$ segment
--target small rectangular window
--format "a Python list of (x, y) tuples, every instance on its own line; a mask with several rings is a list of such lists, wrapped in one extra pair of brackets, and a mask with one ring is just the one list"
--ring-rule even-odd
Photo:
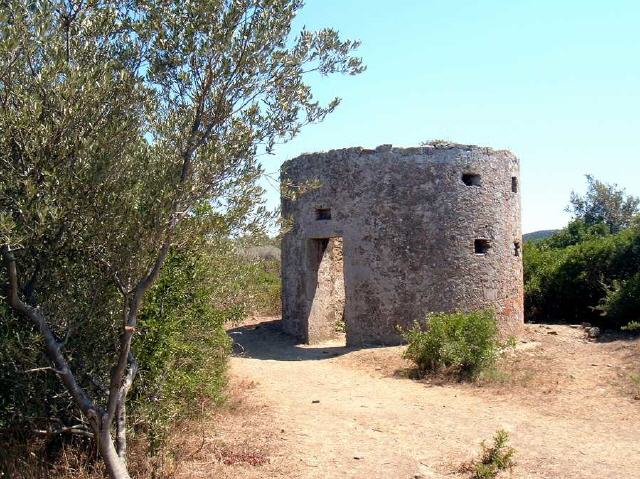
[(462, 176), (462, 182), (467, 186), (473, 186), (480, 187), (481, 185), (481, 177), (479, 174), (471, 173), (464, 173)]
[(485, 239), (476, 239), (474, 242), (474, 249), (476, 254), (481, 255), (486, 255), (488, 252), (491, 246), (489, 240)]
[(516, 242), (518, 241), (514, 242), (514, 256), (519, 257), (521, 254), (521, 246), (520, 242)]
[(518, 191), (518, 181), (517, 177), (513, 176), (511, 179), (511, 188), (512, 192), (517, 193)]
[(329, 208), (316, 208), (316, 220), (330, 220), (331, 218), (331, 209)]

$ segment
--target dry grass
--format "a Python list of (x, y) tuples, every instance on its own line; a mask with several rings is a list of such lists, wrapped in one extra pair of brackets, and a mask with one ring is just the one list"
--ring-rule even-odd
[(46, 439), (39, 437), (20, 439), (3, 437), (0, 458), (0, 477), (4, 478), (29, 479), (52, 478), (68, 479), (75, 478), (84, 479), (103, 478), (104, 474), (100, 462), (95, 460), (95, 453), (90, 442), (84, 439), (74, 438), (65, 444), (56, 439)]
[[(514, 350), (507, 351), (497, 364), (497, 368), (482, 375), (473, 382), (461, 383), (447, 374), (431, 374), (419, 380), (427, 385), (458, 388), (483, 397), (493, 397), (497, 395), (515, 402), (533, 407), (553, 405), (554, 409), (561, 409), (571, 397), (580, 394), (593, 397), (595, 391), (618, 397), (640, 400), (640, 339), (611, 338), (595, 341), (587, 338), (583, 329), (554, 325), (527, 325)], [(405, 346), (364, 349), (334, 359), (337, 363), (349, 368), (361, 370), (377, 377), (415, 378), (415, 366), (401, 356)]]
[[(130, 474), (137, 479), (146, 479), (208, 477), (212, 470), (221, 470), (212, 477), (240, 477), (233, 474), (227, 475), (225, 469), (235, 470), (261, 466), (269, 463), (269, 450), (265, 443), (254, 431), (265, 426), (253, 423), (252, 417), (257, 411), (254, 405), (247, 404), (247, 400), (256, 384), (247, 381), (233, 384), (229, 392), (229, 400), (226, 405), (213, 411), (203, 418), (176, 425), (164, 454), (152, 457), (147, 453), (145, 437), (141, 435), (130, 438), (128, 459)], [(0, 441), (0, 478), (23, 479), (103, 479), (107, 474), (90, 441), (78, 438), (64, 444), (40, 438), (32, 438), (22, 441), (5, 439)]]
[[(73, 440), (67, 444), (59, 445), (56, 440), (52, 441), (45, 441), (39, 438), (32, 438), (26, 441), (13, 441), (10, 445), (3, 441), (3, 452), (0, 461), (0, 478), (27, 479), (104, 479), (106, 472), (100, 459), (95, 452), (95, 448), (86, 441)], [(162, 458), (149, 456), (146, 452), (145, 443), (139, 439), (131, 441), (129, 459), (129, 470), (134, 477), (141, 479), (171, 477), (171, 469), (166, 466), (172, 462), (165, 462)]]
[(632, 373), (629, 377), (631, 394), (635, 400), (640, 400), (640, 373)]
[[(203, 424), (183, 424), (182, 440), (179, 444), (184, 456), (177, 463), (174, 477), (178, 479), (213, 478), (244, 478), (269, 476), (271, 471), (280, 473), (276, 445), (281, 431), (272, 427), (269, 410), (254, 394), (256, 383), (252, 381), (237, 380), (232, 382), (229, 388), (229, 399), (226, 405), (213, 412)], [(200, 433), (194, 433), (194, 428), (198, 428)]]
[[(409, 447), (417, 426), (410, 426), (412, 419), (398, 420), (401, 411), (393, 408), (396, 390), (403, 389), (417, 397), (406, 406), (415, 408), (417, 417), (446, 405), (448, 414), (434, 416), (433, 424), (419, 431), (427, 438), (436, 426), (469, 440), (479, 410), (486, 412), (485, 420), (492, 420), (490, 409), (478, 409), (478, 404), (495, 405), (513, 429), (518, 451), (522, 451), (522, 474), (550, 470), (571, 454), (591, 467), (599, 467), (583, 427), (598, 428), (602, 436), (624, 441), (629, 419), (635, 417), (640, 398), (640, 340), (588, 340), (581, 329), (564, 326), (528, 325), (515, 350), (506, 355), (499, 365), (499, 373), (470, 384), (443, 382), (442, 387), (426, 388), (424, 394), (406, 386), (416, 383), (404, 379), (412, 365), (402, 358), (403, 347), (365, 349), (323, 354), (322, 347), (314, 355), (327, 360), (293, 361), (255, 361), (249, 358), (235, 361), (235, 378), (230, 384), (227, 405), (213, 410), (203, 419), (175, 425), (167, 455), (149, 459), (144, 446), (144, 437), (131, 440), (130, 468), (136, 479), (157, 478), (193, 479), (204, 478), (228, 479), (241, 477), (249, 479), (319, 477), (321, 465), (333, 465), (342, 450), (334, 444), (351, 446), (352, 439), (357, 437), (359, 448), (371, 453), (366, 459), (355, 461), (349, 453), (343, 457), (345, 469), (353, 472), (350, 477), (379, 477), (354, 473), (352, 468), (363, 468), (387, 448), (377, 449), (380, 441), (387, 440), (392, 449), (402, 440)], [(68, 479), (96, 479), (105, 477), (93, 450), (78, 444), (53, 450), (50, 456), (43, 454), (44, 442), (40, 439), (29, 444), (13, 444), (6, 448), (0, 447), (0, 459), (11, 457), (11, 469), (0, 478), (35, 479), (43, 478)], [(322, 413), (332, 397), (343, 415), (310, 418), (306, 409), (283, 407), (282, 403), (299, 393), (305, 404), (308, 398), (296, 386), (293, 374), (305, 373), (306, 388), (316, 385), (323, 393), (317, 413)], [(546, 431), (554, 431), (561, 440), (564, 434), (575, 434), (575, 439), (567, 439), (552, 468), (546, 461), (550, 451), (517, 428), (542, 424)], [(353, 399), (351, 389), (327, 381), (323, 374), (331, 373), (351, 378), (349, 371), (356, 369), (360, 395)], [(389, 427), (399, 432), (391, 440), (383, 423), (372, 420), (370, 415), (381, 407), (376, 401), (379, 396), (394, 398), (388, 401)], [(292, 357), (302, 355), (306, 350), (277, 343), (279, 336), (261, 327), (253, 335), (270, 334), (279, 352), (290, 349)], [(457, 450), (455, 441), (444, 451), (452, 450), (452, 471), (469, 452)], [(356, 430), (333, 429), (333, 422), (350, 424), (358, 417)], [(272, 380), (275, 373), (281, 374), (280, 383), (292, 384), (279, 393)], [(574, 428), (568, 432), (555, 429), (558, 420)], [(398, 461), (398, 467), (411, 467), (396, 456), (395, 451), (389, 460)], [(609, 448), (606, 457), (616, 453), (614, 441), (603, 445)], [(586, 452), (577, 453), (568, 444), (580, 443)], [(607, 407), (607, 422), (600, 421), (602, 407)], [(613, 423), (619, 424), (622, 431), (606, 429)], [(365, 433), (364, 425), (375, 427), (375, 433)], [(324, 450), (328, 457), (309, 454)], [(456, 414), (467, 420), (451, 422)], [(439, 379), (434, 377), (429, 380), (436, 387)], [(310, 429), (310, 425), (321, 428), (321, 432)], [(523, 411), (529, 418), (530, 423), (522, 418)], [(511, 416), (505, 409), (518, 411)], [(251, 376), (255, 381), (240, 380)], [(626, 471), (624, 461), (619, 470)]]

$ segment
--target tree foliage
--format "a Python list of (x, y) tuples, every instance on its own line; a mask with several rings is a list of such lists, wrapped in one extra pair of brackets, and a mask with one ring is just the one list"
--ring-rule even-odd
[(199, 417), (204, 409), (220, 402), (224, 397), (225, 376), (230, 340), (224, 328), (225, 323), (239, 320), (245, 315), (247, 298), (244, 292), (242, 280), (246, 275), (231, 242), (223, 238), (208, 238), (202, 247), (193, 247), (170, 254), (158, 280), (149, 293), (140, 315), (140, 334), (135, 337), (132, 347), (139, 364), (139, 378), (133, 386), (131, 397), (133, 420), (138, 430), (146, 435), (151, 455), (161, 453), (171, 426), (181, 419)]
[[(153, 286), (170, 251), (178, 252), (194, 237), (216, 227), (229, 234), (243, 230), (265, 214), (258, 207), (261, 191), (255, 182), (261, 173), (255, 155), (295, 136), (305, 124), (320, 121), (338, 105), (338, 99), (321, 106), (314, 98), (307, 82), (307, 74), (360, 73), (364, 67), (351, 53), (358, 43), (341, 40), (334, 29), (291, 34), (291, 22), (303, 3), (298, 0), (203, 0), (183, 2), (144, 0), (129, 2), (83, 0), (6, 0), (0, 7), (0, 200), (0, 241), (7, 294), (3, 308), (24, 334), (34, 334), (69, 396), (79, 409), (81, 422), (94, 434), (111, 477), (126, 477), (126, 397), (139, 367), (130, 345), (140, 327), (139, 320), (144, 294)], [(202, 207), (211, 208), (205, 223), (186, 220)], [(115, 445), (111, 433), (116, 424)]]
[(611, 229), (607, 224), (603, 223), (589, 224), (582, 218), (575, 218), (566, 227), (556, 232), (552, 235), (544, 239), (544, 244), (552, 248), (563, 248), (583, 242), (600, 238), (611, 234)]
[(587, 321), (596, 322), (604, 326), (619, 327), (637, 318), (640, 305), (640, 299), (637, 276), (640, 265), (640, 224), (637, 212), (638, 199), (628, 195), (614, 185), (608, 185), (588, 176), (589, 188), (585, 198), (572, 194), (569, 208), (577, 216), (567, 226), (550, 237), (543, 240), (525, 243), (523, 255), (525, 291), (525, 309), (527, 318), (536, 320), (582, 322)]
[(634, 275), (619, 279), (614, 280), (607, 287), (605, 296), (601, 300), (597, 308), (605, 318), (614, 320), (616, 324), (627, 324), (621, 328), (632, 331), (639, 329), (640, 313), (640, 271)]
[[(131, 428), (135, 434), (138, 453), (146, 449), (152, 457), (149, 463), (161, 473), (170, 466), (174, 452), (167, 448), (172, 426), (184, 419), (197, 419), (225, 398), (226, 370), (230, 341), (224, 329), (225, 323), (237, 321), (251, 311), (269, 311), (273, 306), (274, 299), (265, 288), (264, 275), (271, 281), (271, 274), (261, 262), (247, 259), (245, 253), (247, 239), (240, 241), (227, 238), (223, 231), (211, 231), (178, 250), (171, 251), (156, 283), (149, 292), (140, 313), (140, 334), (134, 336), (132, 348), (139, 365), (138, 376), (132, 387), (128, 406)], [(41, 367), (46, 363), (37, 332), (14, 316), (5, 307), (0, 314), (0, 440), (4, 445), (15, 444), (10, 450), (11, 457), (0, 456), (0, 471), (11, 477), (16, 473), (14, 462), (43, 462), (46, 469), (46, 458), (31, 457), (28, 449), (20, 447), (22, 436), (25, 442), (35, 430), (46, 438), (45, 447), (50, 449), (58, 443), (55, 436), (76, 425), (76, 433), (82, 432), (73, 403), (60, 382), (50, 369)], [(94, 354), (92, 338), (101, 332), (100, 322), (76, 332), (74, 349), (67, 351), (80, 361), (97, 361), (93, 378), (110, 364)], [(100, 395), (100, 388), (92, 392)]]
[(599, 306), (608, 294), (608, 290), (620, 282), (624, 282), (637, 272), (640, 264), (640, 234), (637, 229), (631, 228), (616, 234), (592, 239), (564, 248), (554, 248), (544, 241), (525, 244), (523, 256), (525, 275), (525, 307), (527, 318), (532, 319), (558, 321), (581, 322), (586, 321), (599, 322), (612, 327), (620, 326), (625, 319), (614, 314), (601, 317)]
[(624, 189), (620, 188), (615, 184), (607, 184), (590, 175), (586, 175), (588, 186), (586, 193), (583, 197), (572, 191), (569, 205), (567, 210), (573, 213), (574, 217), (583, 221), (586, 226), (594, 226), (603, 225), (607, 227), (612, 234), (630, 226), (632, 220), (639, 210), (640, 198), (631, 195), (627, 195)]

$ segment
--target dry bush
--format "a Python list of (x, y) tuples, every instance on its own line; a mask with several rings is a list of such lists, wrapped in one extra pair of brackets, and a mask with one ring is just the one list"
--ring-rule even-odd
[(495, 432), (492, 444), (488, 446), (483, 440), (481, 443), (481, 453), (478, 459), (463, 464), (460, 469), (460, 472), (472, 474), (472, 479), (495, 479), (501, 472), (512, 469), (515, 464), (513, 457), (516, 452), (514, 448), (508, 446), (509, 438), (509, 433), (501, 429)]

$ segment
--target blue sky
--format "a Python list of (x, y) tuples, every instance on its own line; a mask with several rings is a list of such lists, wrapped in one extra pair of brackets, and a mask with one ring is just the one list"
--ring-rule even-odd
[[(625, 187), (629, 193), (640, 195), (640, 1), (624, 0), (419, 0), (309, 0), (295, 22), (312, 30), (328, 26), (337, 28), (344, 37), (363, 41), (359, 53), (369, 68), (360, 76), (310, 79), (319, 100), (339, 96), (344, 100), (336, 112), (322, 123), (308, 127), (293, 141), (277, 148), (275, 155), (261, 158), (266, 171), (276, 174), (281, 162), (303, 153), (352, 146), (374, 147), (382, 143), (409, 147), (434, 138), (512, 150), (521, 160), (523, 232), (564, 226), (570, 217), (564, 212), (571, 190), (585, 191), (585, 174)], [(278, 191), (267, 186), (270, 206), (278, 204)]]

